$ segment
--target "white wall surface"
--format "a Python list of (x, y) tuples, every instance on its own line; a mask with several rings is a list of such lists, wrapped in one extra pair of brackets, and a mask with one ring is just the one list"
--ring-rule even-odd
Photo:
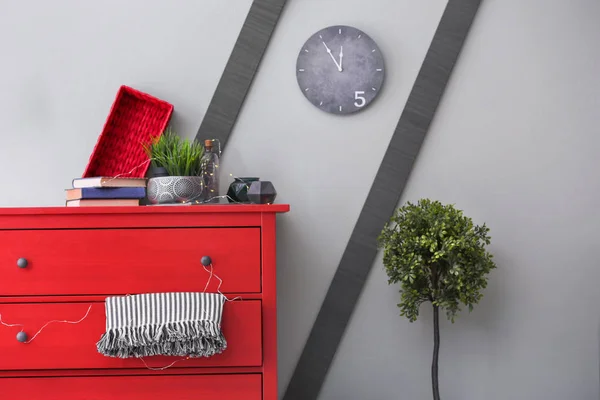
[[(444, 400), (599, 399), (599, 274), (596, 250), (600, 216), (596, 211), (599, 194), (600, 138), (596, 133), (599, 120), (600, 4), (597, 0), (484, 0), (409, 182), (403, 201), (428, 197), (455, 204), (478, 222), (489, 224), (498, 268), (492, 275), (484, 298), (472, 314), (464, 314), (453, 324), (443, 323), (439, 381)], [(292, 204), (292, 211), (279, 219), (279, 288), (280, 392), (283, 393), (341, 256), (445, 6), (445, 0), (289, 0), (236, 125), (222, 163), (225, 189), (232, 174), (272, 180), (279, 193), (278, 201)], [(174, 127), (185, 137), (194, 137), (250, 5), (250, 0), (157, 1), (1, 0), (0, 5), (0, 118), (4, 127), (0, 149), (0, 167), (4, 170), (1, 206), (63, 205), (63, 191), (83, 170), (119, 85), (127, 84), (174, 103)], [(424, 305), (421, 319), (412, 324), (398, 315), (398, 287), (389, 286), (379, 257), (322, 390), (321, 399), (430, 399), (431, 313)], [(387, 75), (383, 93), (368, 109), (354, 116), (338, 117), (320, 112), (305, 100), (295, 81), (295, 58), (305, 39), (324, 26), (344, 23), (361, 28), (377, 41), (386, 59)]]
[(0, 146), (0, 166), (5, 170), (0, 206), (64, 205), (64, 188), (70, 187), (72, 178), (81, 176), (108, 114), (120, 85), (125, 84), (170, 102), (174, 105), (173, 126), (184, 135), (193, 136), (197, 131), (251, 4), (251, 0), (179, 0), (171, 1), (149, 0), (54, 0), (0, 0), (0, 119), (3, 123)]

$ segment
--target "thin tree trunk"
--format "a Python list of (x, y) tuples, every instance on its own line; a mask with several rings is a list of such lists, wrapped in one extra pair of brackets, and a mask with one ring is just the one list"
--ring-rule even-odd
[(440, 342), (439, 325), (439, 306), (435, 305), (433, 306), (434, 316), (434, 346), (432, 366), (431, 370), (432, 378), (433, 400), (440, 400), (438, 381), (438, 362)]

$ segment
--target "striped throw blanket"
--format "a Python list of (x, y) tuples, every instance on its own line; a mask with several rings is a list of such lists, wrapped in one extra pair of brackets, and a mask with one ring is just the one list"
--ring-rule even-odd
[(160, 355), (199, 357), (208, 357), (223, 352), (228, 345), (221, 331), (221, 322), (223, 306), (225, 299), (223, 295), (216, 293), (200, 293), (182, 292), (180, 293), (159, 293), (108, 297), (105, 304), (106, 320), (106, 331), (96, 345), (98, 352), (107, 356), (124, 358)]

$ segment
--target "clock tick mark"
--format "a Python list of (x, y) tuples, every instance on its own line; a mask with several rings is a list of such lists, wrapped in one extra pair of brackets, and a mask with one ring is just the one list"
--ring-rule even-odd
[(322, 39), (322, 35), (319, 35), (319, 38)]
[(299, 69), (299, 72), (303, 72), (306, 70), (304, 69)]
[(372, 52), (375, 52), (376, 50), (377, 49), (373, 49)]
[(341, 34), (341, 27), (339, 30), (339, 34)]
[(310, 88), (305, 88), (305, 91), (308, 91), (309, 89)]
[(319, 105), (322, 106), (323, 105), (323, 101), (321, 101)]
[(359, 34), (358, 36), (359, 40), (362, 36), (362, 34)]
[(376, 91), (376, 88), (374, 87), (371, 88), (373, 89), (371, 90)]
[(339, 106), (339, 111), (342, 111), (342, 106)]
[(378, 71), (379, 71), (379, 72), (383, 70), (380, 68), (375, 70)]
[(303, 50), (306, 52), (309, 52), (309, 50), (307, 49)]

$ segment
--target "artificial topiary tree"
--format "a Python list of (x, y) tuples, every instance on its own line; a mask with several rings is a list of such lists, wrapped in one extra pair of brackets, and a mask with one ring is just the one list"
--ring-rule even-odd
[(432, 366), (432, 387), (434, 400), (439, 400), (438, 371), (438, 360), (440, 343), (439, 326), (439, 308), (445, 309), (448, 318), (453, 323), (462, 303), (472, 311), (474, 305), (482, 298), (482, 291), (487, 285), (487, 274), (496, 267), (490, 253), (486, 251), (485, 246), (490, 244), (489, 230), (485, 224), (477, 226), (459, 210), (452, 205), (444, 205), (437, 201), (422, 198), (416, 205), (408, 202), (396, 211), (379, 236), (379, 247), (384, 249), (383, 262), (389, 279), (388, 284), (400, 283), (401, 288), (400, 315), (407, 317), (411, 323), (418, 319), (420, 304), (427, 302), (432, 302), (434, 321), (434, 348)]

